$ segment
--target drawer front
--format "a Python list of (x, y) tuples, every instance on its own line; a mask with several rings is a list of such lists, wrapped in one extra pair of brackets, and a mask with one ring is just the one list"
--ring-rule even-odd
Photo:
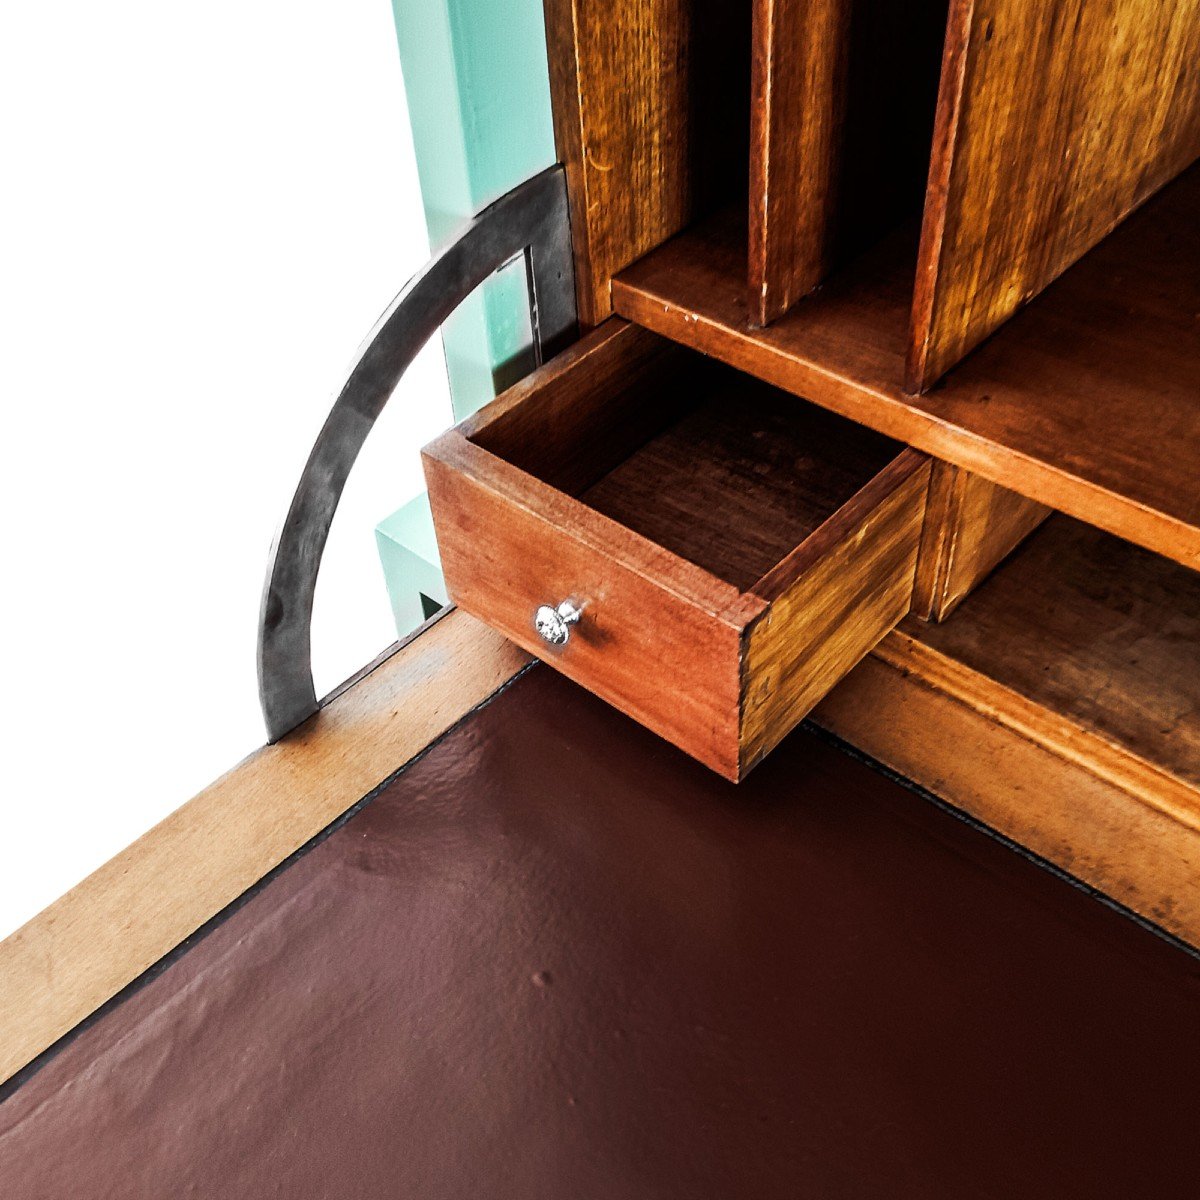
[[(530, 652), (729, 779), (739, 775), (739, 681), (740, 641), (745, 621), (765, 606), (741, 597), (735, 589), (704, 578), (685, 564), (595, 514), (575, 511), (582, 507), (456, 437), (454, 430), (425, 451), (425, 465), (447, 587), (455, 603), (497, 629)], [(534, 629), (534, 613), (542, 605), (554, 606), (567, 599), (583, 610), (565, 645), (551, 648)], [(718, 589), (715, 604), (703, 595), (714, 584)]]

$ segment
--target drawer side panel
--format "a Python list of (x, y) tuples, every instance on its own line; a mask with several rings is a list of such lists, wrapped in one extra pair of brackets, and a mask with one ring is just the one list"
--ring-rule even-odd
[(910, 609), (929, 475), (929, 463), (924, 461), (875, 505), (847, 522), (832, 545), (782, 592), (748, 633), (743, 674), (741, 774), (747, 774)]

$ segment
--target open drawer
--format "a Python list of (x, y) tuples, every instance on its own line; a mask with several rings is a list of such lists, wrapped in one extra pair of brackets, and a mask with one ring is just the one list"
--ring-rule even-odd
[(929, 474), (925, 456), (615, 318), (424, 450), (425, 469), (448, 592), (456, 603), (726, 777), (740, 780), (909, 609)]

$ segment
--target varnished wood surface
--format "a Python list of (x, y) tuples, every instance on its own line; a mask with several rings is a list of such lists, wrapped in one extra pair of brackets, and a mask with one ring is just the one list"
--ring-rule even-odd
[(623, 462), (634, 449), (661, 432), (686, 410), (692, 398), (693, 381), (712, 365), (695, 353), (627, 322), (612, 320), (458, 425), (463, 437), (568, 495), (578, 496)]
[(580, 318), (585, 325), (596, 325), (611, 312), (610, 277), (716, 203), (736, 197), (744, 203), (749, 134), (750, 0), (545, 0), (552, 99), (558, 153), (567, 170)]
[(749, 305), (754, 322), (765, 326), (815, 287), (830, 269), (837, 198), (836, 183), (849, 53), (850, 0), (754, 0), (749, 229)]
[(744, 230), (735, 219), (716, 219), (689, 230), (623, 273), (614, 283), (614, 300), (622, 315), (1052, 508), (1060, 509), (1193, 567), (1200, 567), (1200, 346), (1195, 317), (1200, 307), (1200, 170), (1193, 168), (1140, 210), (923, 397), (907, 396), (902, 385), (914, 246), (902, 234), (887, 240), (765, 330), (751, 329), (746, 303)]
[(948, 617), (969, 592), (987, 577), (988, 573), (1046, 519), (1050, 509), (951, 464), (934, 461), (913, 602), (913, 612), (924, 619), (940, 621)]
[(1075, 521), (1055, 514), (940, 626), (909, 618), (818, 709), (817, 719), (913, 779), (1187, 940), (1200, 945), (1200, 575)]
[(741, 747), (742, 775), (748, 773), (911, 609), (915, 569), (929, 479), (929, 460), (910, 450), (899, 456), (829, 522), (756, 588), (772, 606), (750, 626), (744, 651)]
[(1034, 535), (992, 578), (965, 601), (952, 619), (936, 627), (907, 623), (905, 630), (925, 648), (993, 680), (1095, 738), (1200, 790), (1200, 575), (1080, 523), (1056, 516)]
[[(744, 621), (763, 606), (732, 587), (493, 456), (451, 430), (426, 450), (424, 460), (443, 572), (452, 599), (549, 664), (724, 775), (737, 778), (739, 648)], [(570, 598), (583, 612), (565, 647), (549, 647), (534, 630), (534, 613), (543, 603), (553, 606)]]
[[(729, 779), (739, 779), (908, 610), (929, 473), (923, 456), (714, 362), (678, 350), (660, 354), (653, 335), (613, 318), (572, 349), (425, 449), (426, 472), (446, 584), (454, 601)], [(565, 646), (547, 647), (533, 626), (536, 609), (567, 599), (583, 611)], [(783, 603), (787, 618), (754, 626), (776, 601)], [(572, 495), (538, 476), (541, 467), (580, 494)], [(770, 686), (756, 684), (755, 669), (771, 673)], [(592, 483), (598, 466), (616, 463)], [(747, 727), (754, 747), (742, 752)]]
[(757, 325), (769, 323), (887, 229), (920, 211), (930, 151), (939, 59), (947, 21), (945, 0), (900, 5), (872, 0), (754, 0), (750, 170), (749, 265), (750, 312)]
[(0, 1082), (8, 1078), (147, 969), (507, 681), (529, 660), (519, 649), (463, 612), (444, 616), (280, 743), (262, 748), (187, 803), (0, 944)]
[(993, 330), (1111, 230), (1124, 216), (1200, 155), (1200, 4), (1195, 0), (1075, 0), (1047, 5), (1021, 0), (954, 0), (951, 6), (915, 298), (908, 375), (909, 390), (925, 390)]

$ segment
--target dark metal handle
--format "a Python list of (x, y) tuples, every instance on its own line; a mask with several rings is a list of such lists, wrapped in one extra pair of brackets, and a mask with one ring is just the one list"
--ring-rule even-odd
[(258, 641), (259, 694), (269, 740), (275, 742), (318, 710), (311, 670), (311, 620), (317, 575), (332, 521), (350, 471), (368, 435), (400, 378), (432, 334), (486, 278), (523, 252), (525, 258), (535, 362), (542, 363), (572, 338), (577, 323), (564, 172), (556, 166), (527, 181), (484, 210), (402, 290), (374, 328), (315, 442), (270, 555), (261, 608)]

